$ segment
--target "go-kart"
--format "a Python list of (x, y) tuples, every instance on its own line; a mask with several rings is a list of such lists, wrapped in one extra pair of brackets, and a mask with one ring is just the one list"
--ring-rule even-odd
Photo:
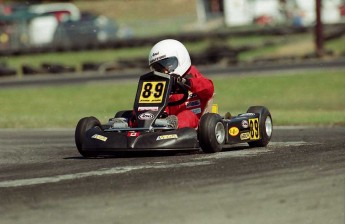
[[(171, 151), (175, 152), (184, 151), (197, 151), (201, 149), (207, 153), (213, 153), (221, 151), (227, 145), (246, 142), (253, 147), (263, 147), (267, 145), (271, 139), (273, 128), (272, 118), (268, 108), (261, 106), (253, 106), (248, 109), (246, 113), (240, 114), (236, 116), (232, 116), (228, 113), (224, 116), (214, 113), (204, 111), (202, 115), (197, 129), (191, 128), (178, 128), (165, 125), (162, 121), (167, 116), (163, 110), (168, 106), (178, 105), (185, 102), (189, 96), (189, 92), (182, 82), (176, 82), (176, 77), (153, 71), (140, 77), (133, 109), (120, 111), (115, 114), (114, 118), (109, 119), (108, 123), (102, 124), (96, 117), (86, 117), (81, 119), (76, 126), (75, 135), (75, 143), (80, 154), (85, 157), (93, 157), (111, 155), (119, 152), (166, 151)], [(172, 94), (179, 94), (183, 96), (178, 101), (170, 102), (168, 97)], [(130, 120), (134, 121), (135, 126), (129, 127), (128, 124)]]

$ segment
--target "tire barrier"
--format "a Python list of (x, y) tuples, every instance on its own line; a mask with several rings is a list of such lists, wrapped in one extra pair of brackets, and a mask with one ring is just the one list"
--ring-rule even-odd
[(54, 74), (71, 73), (76, 72), (76, 68), (59, 64), (47, 63), (43, 63), (40, 68), (28, 65), (22, 65), (22, 74), (25, 75), (48, 74)]
[(17, 75), (16, 74), (16, 70), (8, 67), (6, 65), (2, 64), (0, 64), (0, 77), (4, 77)]
[[(196, 54), (191, 54), (191, 58), (194, 64), (199, 65), (204, 65), (221, 63), (227, 65), (234, 65), (239, 63), (238, 59), (238, 55), (242, 52), (253, 50), (265, 47), (283, 44), (288, 38), (281, 40), (271, 40), (259, 45), (247, 45), (235, 48), (230, 47), (226, 44), (222, 44), (225, 38), (237, 36), (265, 35), (278, 36), (300, 33), (311, 32), (313, 28), (294, 28), (285, 27), (281, 28), (269, 28), (257, 30), (229, 31), (209, 33), (187, 33), (175, 35), (168, 35), (156, 37), (149, 37), (125, 39), (99, 44), (92, 47), (92, 49), (110, 49), (140, 47), (148, 45), (151, 46), (162, 39), (171, 38), (180, 40), (183, 42), (193, 42), (205, 40), (210, 40), (215, 43), (200, 53)], [(120, 59), (116, 61), (100, 63), (98, 62), (84, 62), (81, 66), (81, 71), (96, 71), (100, 73), (105, 73), (109, 71), (120, 70), (131, 68), (148, 69), (147, 58), (142, 58)], [(49, 74), (71, 73), (78, 70), (74, 67), (53, 63), (42, 63), (41, 67), (36, 67), (29, 65), (21, 65), (22, 75)], [(49, 52), (75, 51), (86, 50), (80, 46), (69, 47), (64, 46), (32, 48), (26, 48), (14, 50), (0, 50), (0, 56), (9, 55), (34, 54)], [(305, 59), (316, 58), (317, 56), (312, 53), (304, 56), (292, 56), (265, 58), (254, 59), (253, 63), (273, 63), (285, 61), (291, 61)], [(324, 37), (325, 40), (330, 40), (342, 37), (345, 33), (345, 26), (342, 24), (337, 26), (327, 26), (328, 30)], [(16, 75), (16, 70), (8, 67), (4, 65), (0, 65), (0, 76), (9, 76)], [(329, 56), (333, 52), (326, 52)]]

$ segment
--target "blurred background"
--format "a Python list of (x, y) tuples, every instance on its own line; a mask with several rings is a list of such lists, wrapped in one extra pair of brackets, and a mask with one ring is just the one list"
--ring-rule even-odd
[(345, 125), (345, 87), (344, 69), (345, 65), (345, 0), (163, 0), (112, 0), (36, 1), (0, 1), (0, 127), (75, 127), (77, 121), (82, 117), (93, 115), (105, 121), (115, 111), (127, 109), (132, 107), (138, 77), (148, 71), (148, 54), (153, 45), (162, 39), (171, 38), (177, 39), (184, 43), (190, 53), (192, 61), (205, 76), (212, 78), (217, 92), (216, 102), (220, 103), (220, 114), (229, 111), (234, 114), (245, 112), (250, 105), (266, 105), (274, 116), (274, 122), (278, 125)]
[(0, 0), (0, 76), (8, 76), (21, 77), (25, 75), (91, 71), (110, 71), (136, 67), (147, 68), (146, 56), (151, 46), (156, 42), (165, 38), (174, 38), (184, 42), (190, 51), (195, 64), (218, 64), (230, 66), (246, 63), (265, 63), (307, 60), (307, 59), (324, 57), (331, 58), (343, 57), (345, 53), (345, 0), (200, 0), (139, 0), (99, 0), (95, 1), (85, 0), (63, 1), (10, 1)]

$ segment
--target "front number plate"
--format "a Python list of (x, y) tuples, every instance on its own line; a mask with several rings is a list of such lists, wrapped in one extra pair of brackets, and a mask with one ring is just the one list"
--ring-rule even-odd
[(160, 81), (158, 82), (143, 82), (139, 100), (139, 103), (161, 103), (164, 95), (165, 86), (166, 82), (164, 81)]

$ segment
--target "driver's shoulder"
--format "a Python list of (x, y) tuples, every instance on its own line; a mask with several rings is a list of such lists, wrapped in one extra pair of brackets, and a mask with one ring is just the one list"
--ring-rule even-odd
[(184, 76), (186, 78), (200, 78), (204, 77), (202, 73), (194, 66), (192, 65), (189, 70), (188, 70)]

